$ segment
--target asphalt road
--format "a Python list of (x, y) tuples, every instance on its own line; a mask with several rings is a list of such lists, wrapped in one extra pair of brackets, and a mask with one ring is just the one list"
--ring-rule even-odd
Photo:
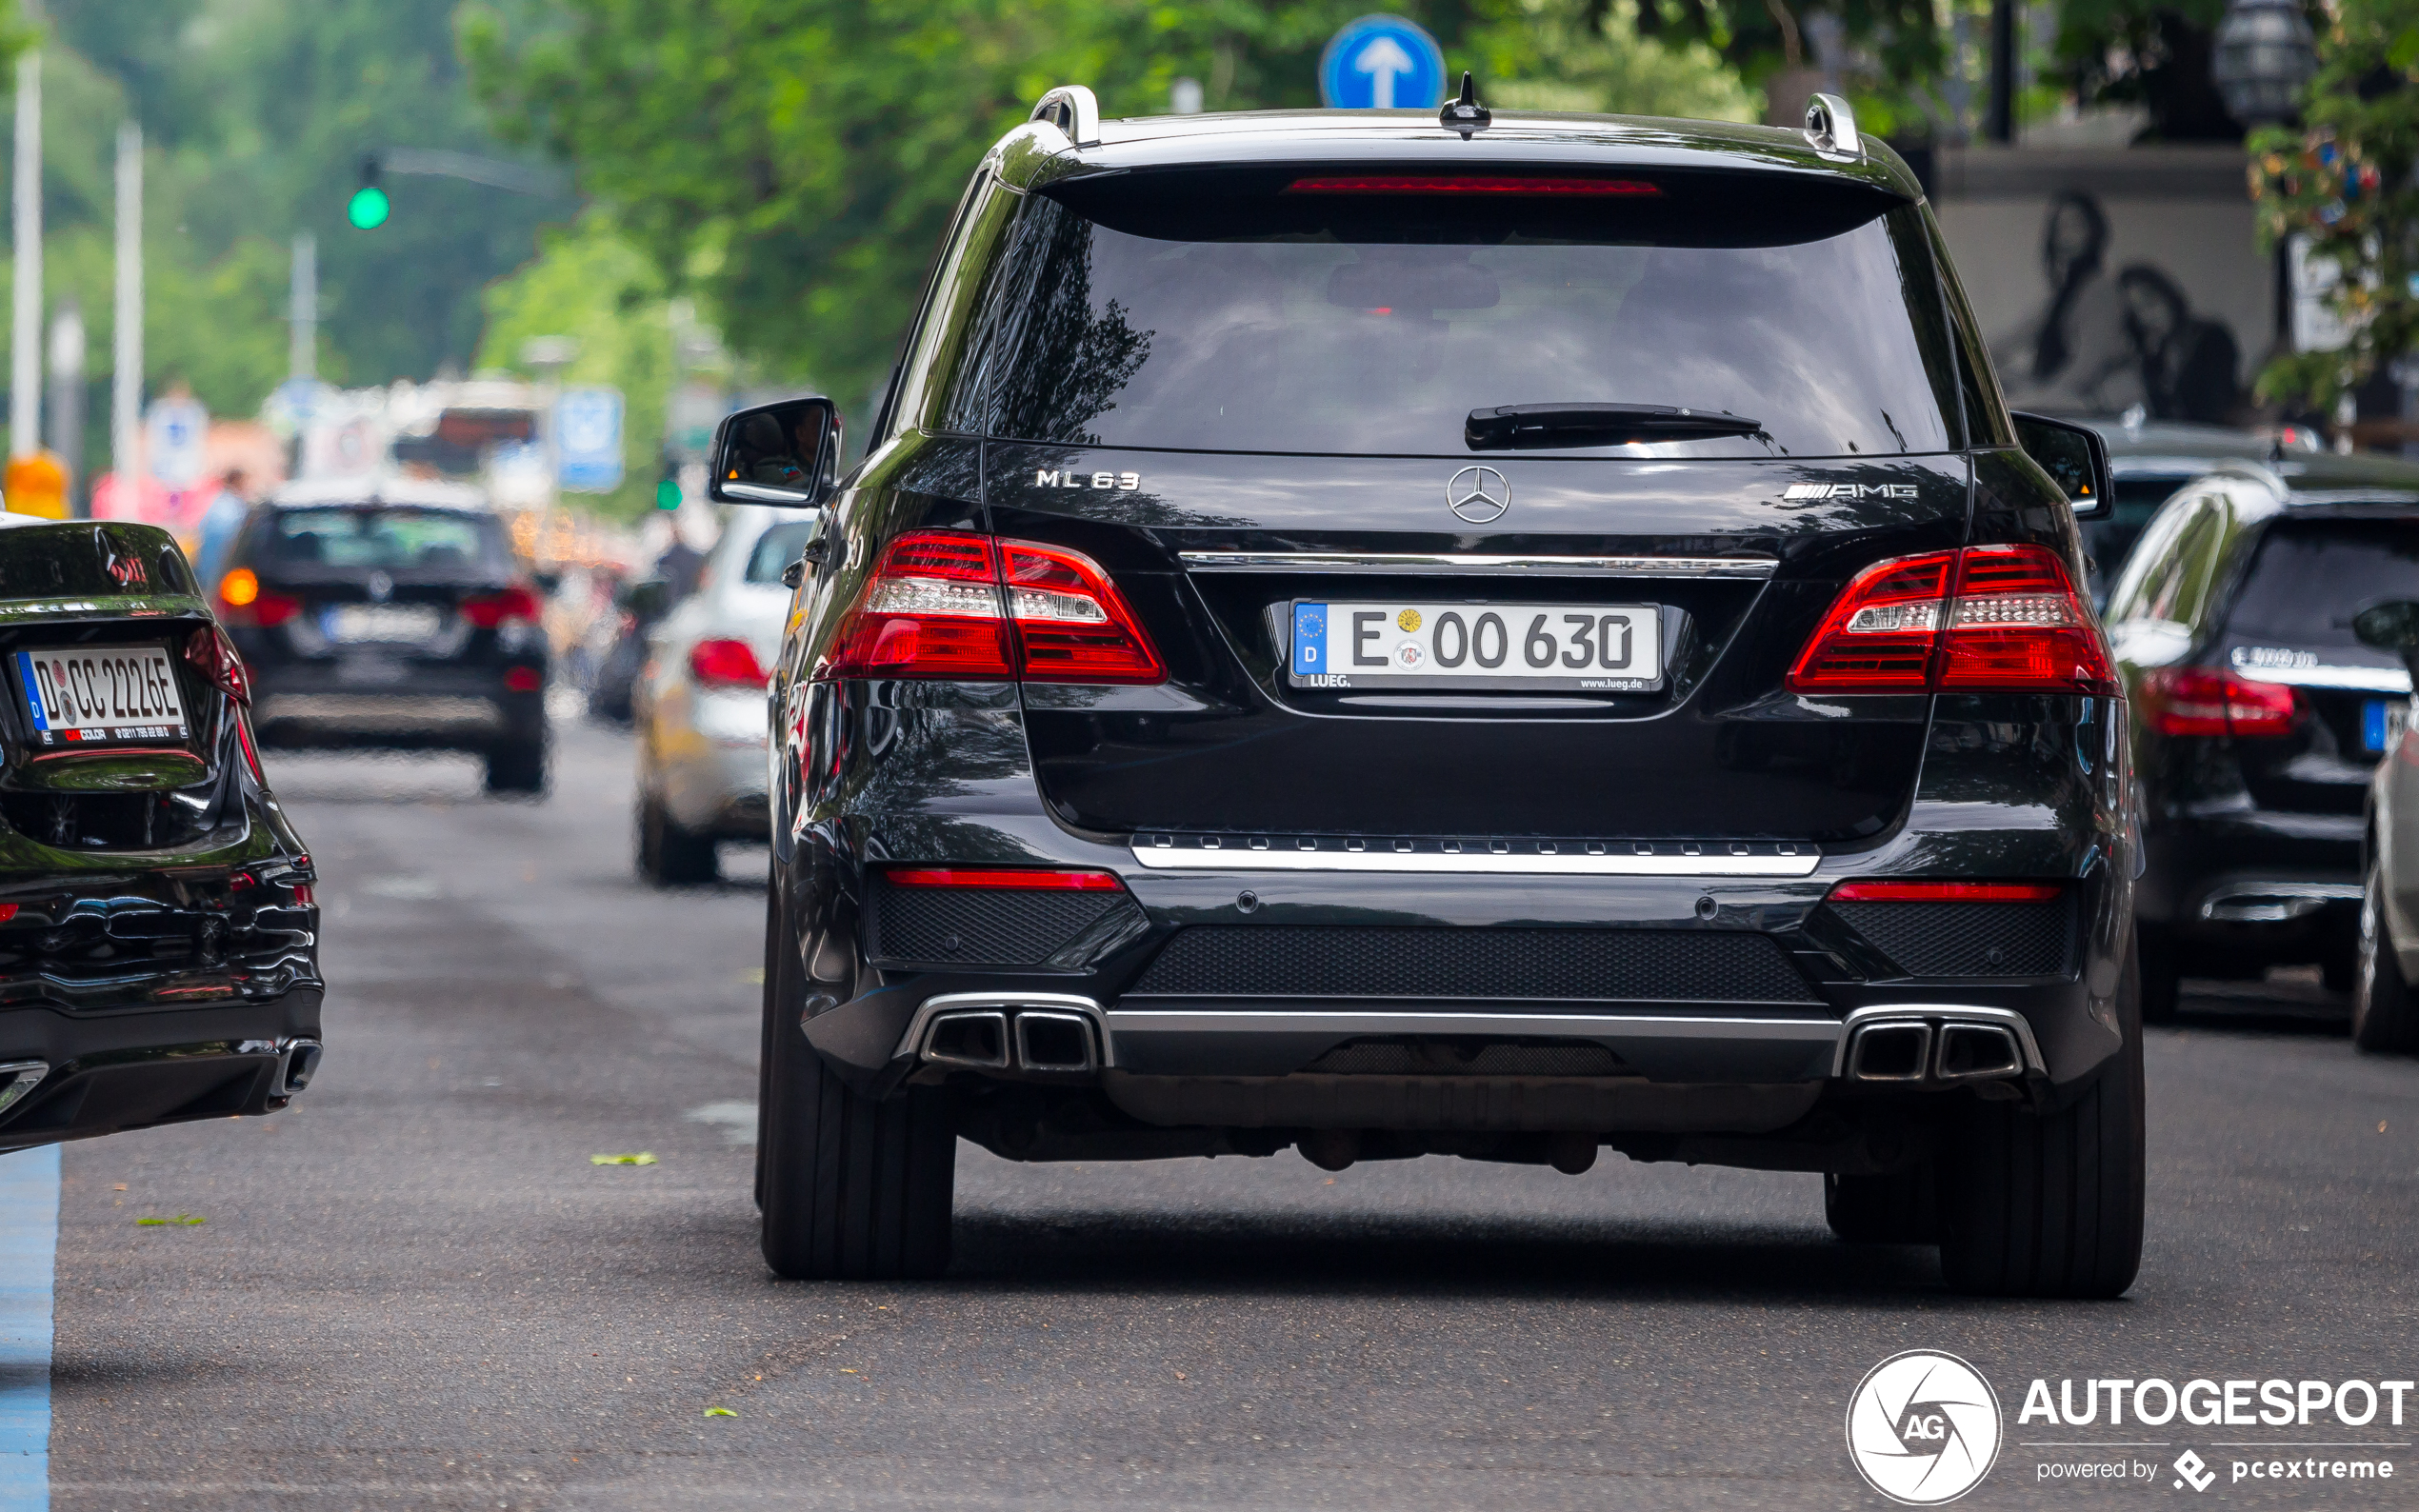
[[(325, 875), (328, 1062), (315, 1085), (285, 1114), (124, 1136), (67, 1147), (57, 1260), (51, 1476), (58, 1507), (1347, 1507), (1877, 1506), (1842, 1448), (1848, 1395), (1883, 1357), (1916, 1346), (1958, 1352), (1995, 1384), (2010, 1442), (1969, 1506), (2182, 1496), (2165, 1474), (2132, 1486), (2039, 1484), (2040, 1464), (2089, 1454), (2029, 1440), (2155, 1440), (2165, 1458), (2228, 1429), (2056, 1430), (2014, 1421), (2031, 1377), (2406, 1379), (2419, 1374), (2419, 1062), (2358, 1057), (2312, 984), (2195, 997), (2186, 1026), (2151, 1037), (2149, 1252), (2132, 1297), (2110, 1304), (1982, 1303), (1946, 1294), (1928, 1252), (1848, 1248), (1823, 1227), (1816, 1178), (1631, 1164), (1609, 1153), (1586, 1176), (1434, 1159), (1321, 1172), (1299, 1158), (1021, 1167), (962, 1145), (955, 1268), (938, 1284), (778, 1283), (759, 1263), (750, 1186), (764, 860), (729, 850), (725, 886), (659, 894), (630, 873), (628, 741), (573, 726), (545, 804), (483, 801), (468, 760), (278, 756), (271, 769)], [(2413, 1504), (2419, 1489), (2393, 1484), (2212, 1488), (2229, 1504)], [(2409, 1443), (2383, 1420), (2366, 1431), (2230, 1434)], [(656, 1164), (598, 1166), (590, 1156), (645, 1152)], [(2419, 1478), (2419, 1451), (2378, 1451)]]

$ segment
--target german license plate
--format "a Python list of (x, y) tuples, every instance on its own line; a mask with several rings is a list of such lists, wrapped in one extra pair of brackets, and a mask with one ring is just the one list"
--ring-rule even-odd
[(435, 636), (439, 627), (439, 614), (435, 607), (419, 605), (344, 604), (332, 606), (324, 611), (323, 627), (329, 639), (340, 643), (422, 643)]
[(187, 741), (190, 736), (170, 651), (160, 647), (131, 647), (18, 650), (15, 654), (20, 686), (37, 741), (44, 746)]
[(1297, 601), (1292, 604), (1289, 686), (1305, 688), (1517, 688), (1526, 690), (1654, 691), (1663, 686), (1659, 610), (1653, 606), (1355, 603)]
[(2409, 701), (2406, 699), (2374, 699), (2366, 701), (2363, 710), (2364, 748), (2371, 754), (2391, 750), (2400, 741), (2407, 720)]

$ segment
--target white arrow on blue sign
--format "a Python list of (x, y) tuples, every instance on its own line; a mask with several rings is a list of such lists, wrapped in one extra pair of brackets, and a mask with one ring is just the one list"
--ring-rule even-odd
[(1444, 92), (1445, 71), (1441, 48), (1422, 27), (1403, 17), (1375, 13), (1356, 19), (1340, 30), (1326, 47), (1319, 66), (1322, 102), (1330, 108), (1429, 109), (1438, 105)]

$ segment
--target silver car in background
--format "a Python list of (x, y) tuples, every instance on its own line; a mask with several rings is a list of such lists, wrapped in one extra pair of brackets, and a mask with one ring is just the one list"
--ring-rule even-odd
[(632, 699), (639, 757), (635, 855), (640, 874), (658, 886), (708, 883), (717, 876), (717, 841), (765, 841), (767, 825), (767, 672), (779, 649), (791, 591), (783, 582), (784, 569), (798, 559), (819, 518), (819, 512), (743, 507), (734, 508), (700, 574), (698, 588), (653, 628)]

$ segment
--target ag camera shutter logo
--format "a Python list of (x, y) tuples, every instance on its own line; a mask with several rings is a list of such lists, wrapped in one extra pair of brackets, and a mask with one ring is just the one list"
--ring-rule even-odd
[(1994, 1390), (1969, 1364), (1955, 1356), (1918, 1349), (1889, 1357), (1869, 1372), (1852, 1394), (1846, 1422), (1849, 1452), (1861, 1476), (1876, 1490), (1901, 1504), (1930, 1506), (1953, 1502), (1981, 1482), (1994, 1463), (2002, 1442), (2002, 1418)]

